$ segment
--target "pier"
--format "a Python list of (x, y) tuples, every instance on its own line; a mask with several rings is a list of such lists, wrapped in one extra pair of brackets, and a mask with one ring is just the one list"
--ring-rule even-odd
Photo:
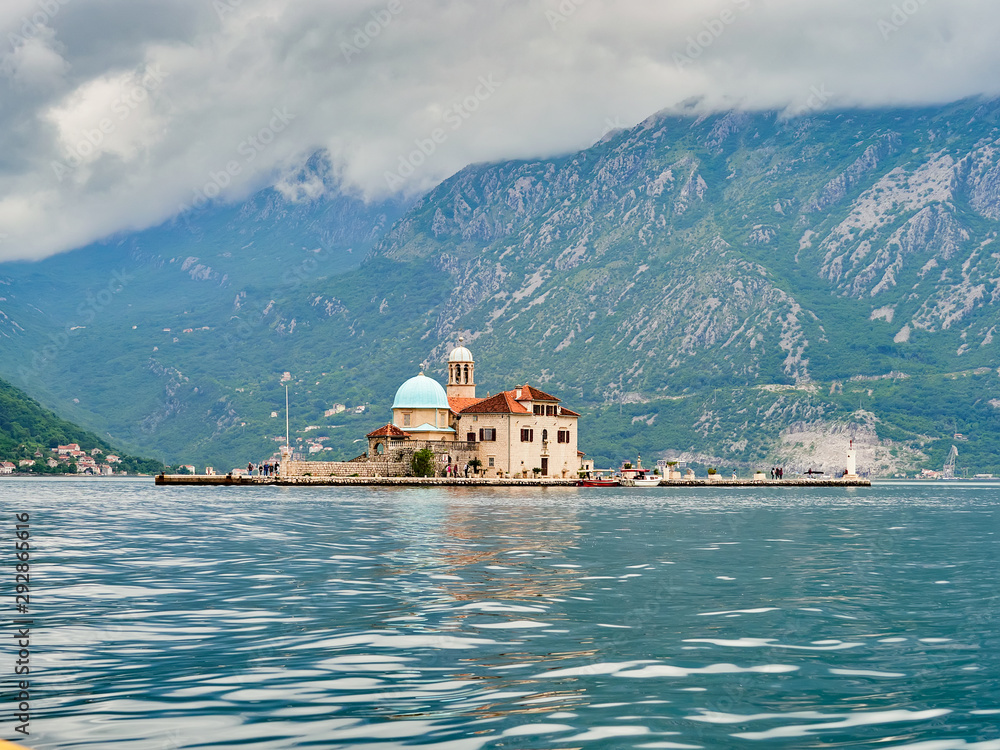
[[(232, 475), (170, 475), (160, 474), (155, 476), (155, 484), (161, 486), (261, 486), (265, 485), (286, 486), (399, 486), (506, 487), (576, 487), (577, 479), (547, 478), (507, 478), (503, 479), (476, 477), (471, 478), (457, 477), (448, 478), (444, 477), (378, 477), (294, 476), (290, 477), (272, 476), (267, 477)], [(682, 488), (727, 487), (871, 487), (871, 480), (859, 478), (836, 479), (832, 478), (808, 479), (755, 480), (751, 479), (711, 479), (701, 478), (690, 480), (663, 480), (658, 487)], [(602, 489), (613, 488), (580, 488), (590, 492), (599, 493)], [(627, 488), (640, 492), (655, 488)]]

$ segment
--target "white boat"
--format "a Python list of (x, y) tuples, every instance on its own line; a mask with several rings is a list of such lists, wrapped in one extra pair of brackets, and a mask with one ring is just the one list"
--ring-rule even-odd
[(660, 485), (661, 479), (660, 477), (651, 473), (650, 470), (641, 468), (641, 457), (638, 462), (638, 468), (630, 468), (632, 467), (624, 464), (620, 471), (621, 475), (620, 485), (630, 487), (655, 487)]
[(658, 476), (645, 476), (643, 477), (636, 477), (633, 481), (635, 487), (655, 487), (660, 485), (662, 479)]

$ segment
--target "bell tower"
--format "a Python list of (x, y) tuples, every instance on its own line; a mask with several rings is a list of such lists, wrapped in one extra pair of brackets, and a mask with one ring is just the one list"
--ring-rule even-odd
[(448, 361), (449, 376), (447, 390), (448, 398), (476, 398), (474, 372), (474, 361), (471, 352), (462, 345), (464, 340), (460, 337), (459, 346), (451, 351)]

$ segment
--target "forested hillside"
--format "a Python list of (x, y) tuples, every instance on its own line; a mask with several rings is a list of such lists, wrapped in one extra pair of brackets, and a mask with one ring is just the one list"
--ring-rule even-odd
[(22, 460), (34, 459), (35, 465), (21, 469), (44, 473), (64, 473), (75, 469), (75, 463), (49, 468), (45, 460), (55, 455), (51, 450), (59, 445), (78, 444), (82, 450), (88, 453), (94, 449), (100, 449), (103, 454), (117, 454), (122, 460), (116, 467), (116, 471), (125, 471), (129, 473), (155, 473), (163, 468), (162, 463), (154, 460), (142, 459), (119, 452), (110, 444), (93, 433), (63, 419), (43, 408), (34, 400), (5, 381), (0, 380), (0, 459), (16, 463)]

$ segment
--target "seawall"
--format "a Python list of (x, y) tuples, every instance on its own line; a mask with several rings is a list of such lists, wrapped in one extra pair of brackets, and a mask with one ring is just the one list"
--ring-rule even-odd
[[(349, 477), (327, 476), (254, 477), (221, 475), (162, 475), (155, 476), (155, 484), (165, 486), (256, 486), (265, 485), (288, 486), (440, 486), (485, 487), (527, 486), (544, 487), (576, 487), (577, 479), (541, 478), (521, 478), (499, 479), (490, 478)], [(871, 487), (870, 479), (791, 479), (775, 480), (723, 479), (710, 481), (706, 479), (663, 481), (659, 487), (680, 488), (729, 487)], [(629, 489), (639, 492), (654, 490), (658, 488), (633, 488)], [(589, 492), (599, 492), (602, 488), (580, 488)]]

